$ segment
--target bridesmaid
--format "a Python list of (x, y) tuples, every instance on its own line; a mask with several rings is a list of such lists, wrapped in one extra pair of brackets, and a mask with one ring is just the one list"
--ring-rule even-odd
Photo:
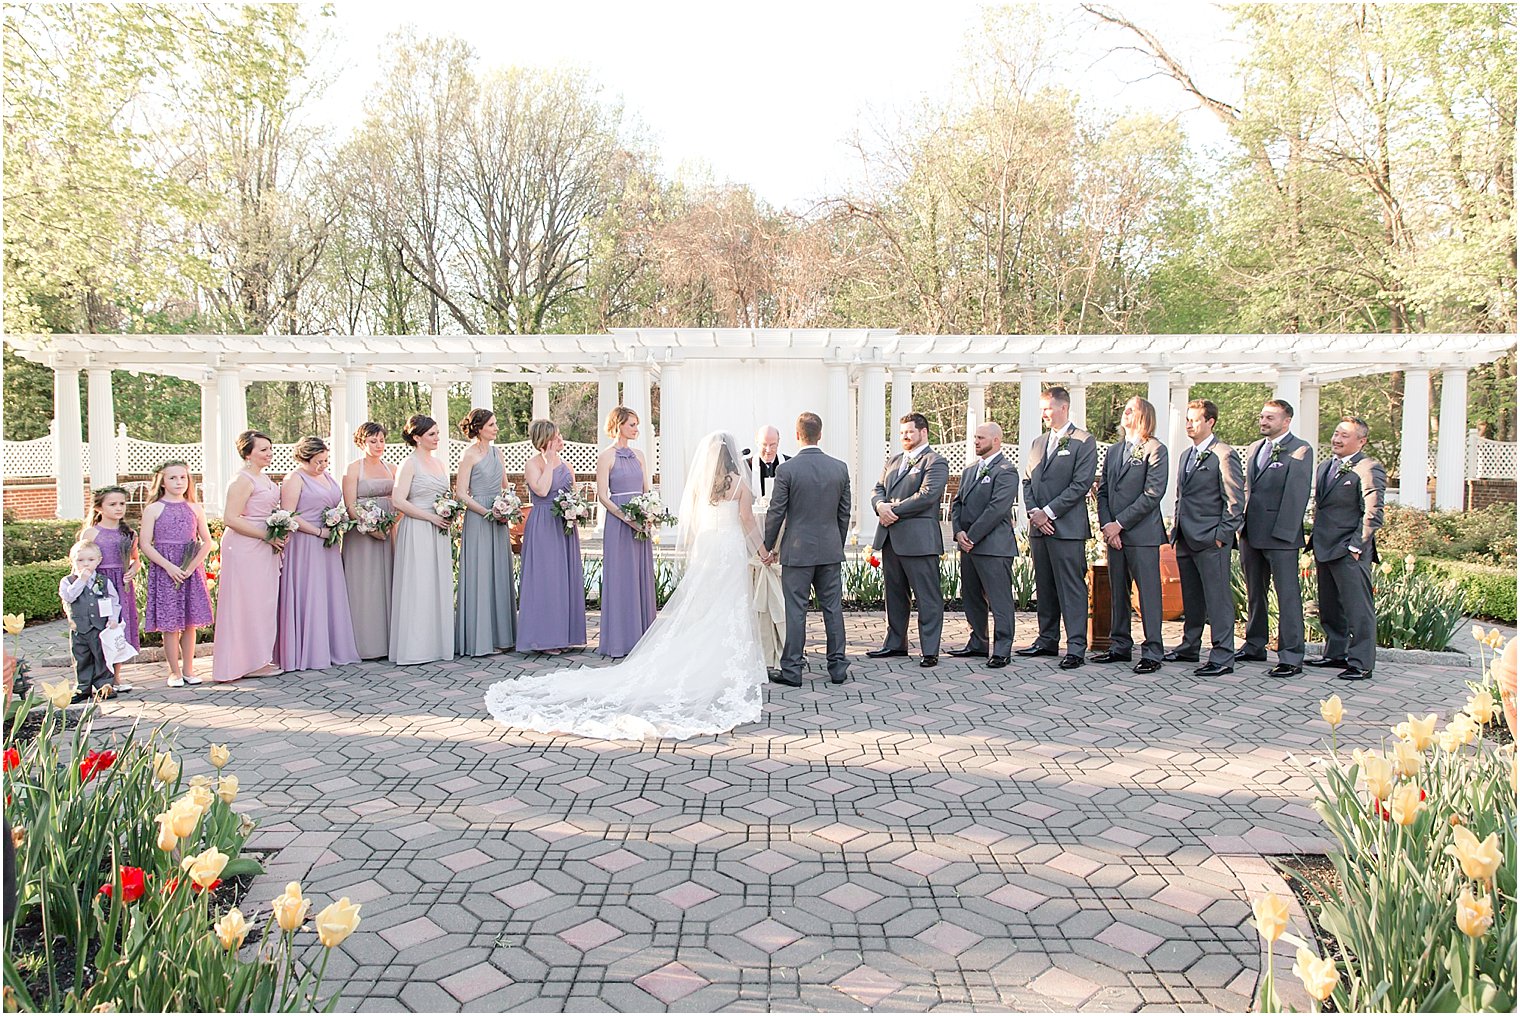
[(296, 530), (289, 536), (279, 586), (279, 604), (275, 659), (284, 671), (317, 670), (360, 661), (356, 647), (340, 548), (323, 544), (331, 531), (323, 524), (322, 513), (342, 503), (342, 487), (328, 474), (329, 450), (322, 438), (308, 435), (294, 447), (297, 468), (286, 475), (281, 485), (280, 506), (296, 514)]
[[(380, 531), (364, 533), (352, 528), (343, 538), (342, 555), (357, 652), (362, 660), (384, 658), (388, 652), (394, 544), (388, 533)], [(385, 512), (392, 512), (391, 495), (395, 478), (394, 469), (383, 461), (388, 431), (376, 422), (364, 422), (355, 433), (354, 442), (365, 454), (347, 467), (343, 482), (343, 500), (351, 517), (357, 517), (357, 503), (362, 500), (372, 500)]]
[(441, 462), (435, 453), (441, 442), (440, 428), (432, 418), (418, 413), (409, 418), (403, 430), (403, 438), (414, 450), (397, 473), (392, 496), (393, 508), (401, 514), (395, 526), (395, 555), (389, 631), (389, 660), (399, 664), (417, 664), (452, 659), (454, 652), (454, 602), (451, 524), (431, 510), (435, 499), (450, 490), (447, 462)]
[(597, 497), (607, 515), (604, 528), (600, 638), (598, 650), (603, 656), (620, 657), (627, 655), (655, 619), (656, 609), (652, 540), (636, 538), (642, 527), (622, 512), (621, 505), (650, 489), (643, 454), (628, 445), (638, 437), (640, 421), (635, 411), (620, 405), (609, 414), (605, 429), (615, 442), (598, 456)]
[(224, 683), (246, 677), (273, 676), (281, 671), (274, 661), (281, 564), (285, 539), (268, 541), (265, 520), (279, 505), (280, 489), (264, 472), (274, 458), (272, 440), (261, 432), (250, 430), (239, 434), (234, 446), (244, 465), (229, 486), (225, 503), (217, 618), (214, 634), (212, 680)]
[(522, 564), (516, 644), (520, 651), (560, 652), (567, 648), (583, 646), (586, 641), (585, 591), (578, 530), (567, 533), (562, 519), (552, 512), (553, 497), (574, 485), (573, 472), (559, 455), (565, 443), (554, 422), (542, 419), (531, 422), (528, 438), (537, 452), (524, 467), (533, 508), (525, 524), (522, 548)]
[(475, 409), (458, 423), (461, 432), (471, 443), (460, 460), (454, 494), (466, 507), (459, 557), (458, 590), (456, 613), (456, 652), (463, 656), (483, 656), (512, 647), (514, 641), (513, 562), (509, 527), (486, 517), (493, 500), (508, 487), (503, 455), (493, 444), (499, 430), (494, 414), (488, 409)]

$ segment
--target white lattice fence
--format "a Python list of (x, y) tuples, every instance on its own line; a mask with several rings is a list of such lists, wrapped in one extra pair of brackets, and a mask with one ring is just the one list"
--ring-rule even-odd
[(191, 472), (202, 475), (204, 462), (203, 450), (201, 444), (179, 444), (159, 443), (127, 438), (125, 445), (125, 467), (122, 471), (130, 475), (150, 474), (166, 461), (181, 460), (187, 463)]
[(1517, 444), (1512, 442), (1501, 442), (1479, 437), (1474, 433), (1469, 440), (1466, 468), (1467, 477), (1471, 479), (1515, 479), (1517, 475)]
[(50, 477), (56, 474), (54, 442), (51, 435), (26, 441), (4, 441), (3, 465), (5, 477)]

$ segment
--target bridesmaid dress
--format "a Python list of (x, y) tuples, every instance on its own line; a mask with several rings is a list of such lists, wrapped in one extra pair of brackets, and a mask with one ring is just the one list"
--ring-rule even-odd
[[(266, 540), (243, 535), (227, 527), (221, 541), (221, 571), (219, 575), (218, 618), (214, 634), (212, 680), (230, 682), (273, 664), (277, 628), (278, 604), (282, 558)], [(269, 477), (245, 472), (254, 485), (240, 518), (262, 528), (269, 514), (279, 507), (279, 487)]]
[[(289, 536), (284, 553), (286, 559), (280, 576), (278, 622), (275, 655), (278, 664), (284, 671), (317, 670), (360, 661), (357, 653), (340, 548), (324, 546), (321, 537), (296, 530)], [(315, 477), (305, 475), (295, 511), (306, 524), (322, 527), (322, 513), (342, 502), (341, 487), (328, 473)]]
[[(342, 547), (343, 565), (357, 651), (362, 660), (386, 658), (389, 648), (389, 629), (395, 536), (395, 528), (383, 541), (351, 529), (344, 537)], [(365, 461), (360, 460), (356, 488), (356, 501), (373, 500), (383, 511), (392, 512), (391, 497), (393, 478), (389, 471), (378, 477), (365, 477)]]
[[(435, 527), (431, 522), (402, 515), (394, 527), (395, 555), (391, 601), (388, 658), (398, 664), (420, 664), (453, 658), (455, 640), (452, 535)], [(429, 472), (415, 459), (408, 500), (429, 510), (436, 497), (449, 491), (448, 475)]]
[[(600, 637), (598, 650), (603, 656), (620, 657), (627, 655), (655, 619), (656, 607), (652, 540), (637, 540), (634, 529), (609, 515), (604, 528)], [(609, 488), (612, 502), (620, 506), (643, 492), (644, 474), (635, 452), (627, 448), (617, 448), (609, 476)]]
[(97, 572), (112, 583), (118, 591), (121, 608), (121, 620), (126, 640), (135, 648), (140, 648), (140, 625), (135, 583), (125, 582), (125, 570), (130, 564), (130, 554), (135, 539), (123, 528), (110, 529), (96, 526), (94, 539), (101, 551), (102, 560)]
[(525, 524), (522, 548), (522, 563), (516, 643), (518, 651), (535, 651), (583, 646), (586, 641), (585, 589), (578, 531), (566, 532), (563, 520), (552, 512), (553, 498), (573, 485), (574, 477), (570, 467), (562, 461), (554, 471), (551, 489), (547, 497), (541, 497), (530, 489), (532, 510)]
[[(513, 560), (509, 527), (467, 510), (464, 518), (459, 560), (456, 618), (456, 650), (459, 655), (480, 656), (511, 648), (514, 642), (514, 603)], [(471, 470), (468, 489), (473, 500), (487, 507), (501, 493), (504, 470), (500, 454), (492, 448)]]
[[(176, 632), (213, 623), (213, 615), (203, 565), (177, 586), (165, 570), (150, 561), (148, 593), (143, 630), (159, 632)], [(188, 502), (165, 502), (154, 526), (153, 544), (158, 553), (171, 562), (179, 565), (197, 536), (197, 524), (194, 510)]]

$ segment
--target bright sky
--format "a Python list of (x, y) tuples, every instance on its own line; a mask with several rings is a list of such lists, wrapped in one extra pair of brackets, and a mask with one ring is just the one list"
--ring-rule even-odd
[[(423, 35), (457, 35), (473, 44), (482, 67), (574, 65), (587, 68), (647, 131), (670, 174), (685, 167), (706, 167), (717, 180), (748, 184), (773, 205), (803, 210), (816, 198), (842, 188), (857, 175), (857, 160), (846, 142), (852, 132), (952, 90), (970, 31), (980, 24), (981, 4), (967, 0), (919, 0), (909, 3), (773, 0), (765, 6), (716, 0), (533, 2), (467, 3), (454, 0), (337, 0), (335, 17), (314, 20), (333, 35), (321, 52), (337, 75), (316, 114), (341, 130), (356, 122), (387, 34), (411, 24)], [(1208, 151), (1228, 144), (1216, 120), (1134, 54), (1111, 51), (1130, 42), (1124, 34), (1097, 23), (1072, 3), (1045, 3), (1042, 10), (1060, 29), (1062, 79), (1096, 106), (1110, 110), (1145, 110), (1179, 118), (1195, 144)], [(1127, 0), (1117, 6), (1160, 37), (1203, 86), (1233, 99), (1228, 16), (1210, 3)]]

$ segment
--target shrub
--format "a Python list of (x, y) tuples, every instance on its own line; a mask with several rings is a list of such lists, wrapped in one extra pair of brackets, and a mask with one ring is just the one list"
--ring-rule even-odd
[(1457, 583), (1421, 573), (1412, 560), (1395, 561), (1386, 559), (1377, 567), (1373, 577), (1377, 630), (1376, 644), (1380, 647), (1440, 651), (1446, 649), (1462, 623), (1467, 611), (1465, 595)]
[(83, 524), (80, 520), (30, 520), (4, 523), (4, 538), (3, 563), (7, 566), (29, 564), (66, 558)]
[(28, 623), (37, 623), (63, 617), (63, 609), (58, 593), (59, 581), (70, 572), (70, 563), (65, 559), (17, 565), (6, 564), (3, 572), (4, 610), (8, 613), (26, 614)]
[(1456, 560), (1514, 569), (1516, 565), (1516, 506), (1512, 504), (1497, 504), (1468, 511), (1433, 510), (1426, 512), (1396, 505), (1386, 506), (1384, 525), (1377, 537), (1379, 549), (1384, 555), (1401, 557), (1411, 553), (1417, 556)]
[(1516, 573), (1513, 568), (1498, 568), (1457, 561), (1422, 560), (1417, 565), (1417, 571), (1428, 572), (1434, 576), (1455, 581), (1461, 588), (1466, 598), (1468, 611), (1474, 616), (1514, 625), (1517, 617), (1517, 596)]

